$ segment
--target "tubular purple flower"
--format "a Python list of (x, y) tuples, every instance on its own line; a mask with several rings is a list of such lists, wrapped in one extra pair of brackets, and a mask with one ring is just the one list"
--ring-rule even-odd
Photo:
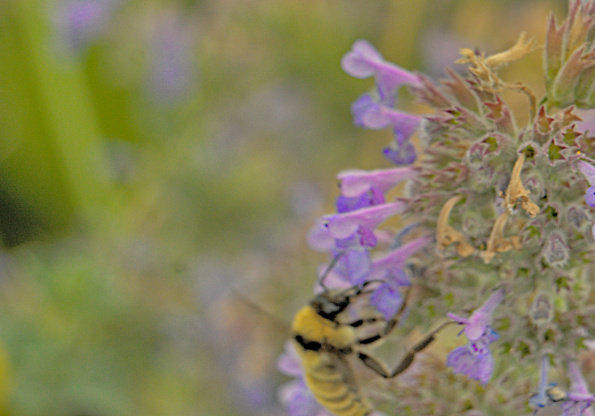
[(340, 182), (340, 186), (342, 194), (347, 197), (355, 197), (367, 191), (372, 188), (376, 189), (383, 193), (388, 191), (402, 181), (415, 177), (418, 173), (417, 169), (410, 167), (368, 171), (362, 170), (351, 170), (340, 172), (337, 176)]
[(431, 241), (431, 237), (424, 236), (411, 241), (407, 243), (383, 256), (373, 260), (373, 267), (369, 279), (390, 280), (390, 276), (394, 275), (396, 276), (402, 270), (406, 263), (408, 258), (416, 252), (424, 247)]
[(591, 164), (581, 160), (578, 164), (579, 171), (584, 175), (588, 182), (590, 186), (587, 191), (585, 195), (585, 200), (587, 204), (592, 207), (595, 207), (595, 166), (591, 165)]
[(595, 395), (590, 393), (587, 384), (580, 371), (574, 362), (569, 361), (568, 364), (569, 375), (571, 380), (571, 386), (567, 396), (567, 400), (560, 405), (563, 410), (562, 416), (593, 416), (593, 412), (589, 408), (595, 401)]
[(399, 111), (377, 103), (372, 98), (369, 94), (363, 94), (352, 104), (351, 109), (354, 119), (354, 123), (358, 126), (376, 130), (382, 129), (391, 125), (395, 129), (402, 138), (407, 139), (416, 131), (421, 122), (421, 117), (419, 116)]
[(457, 322), (457, 323), (465, 325), (464, 331), (467, 337), (470, 341), (474, 341), (480, 338), (487, 332), (492, 320), (493, 312), (495, 309), (501, 302), (504, 296), (504, 288), (500, 288), (491, 295), (481, 307), (474, 311), (474, 313), (468, 318), (463, 318), (451, 313), (447, 313), (449, 317)]
[(464, 374), (471, 378), (479, 381), (485, 385), (492, 375), (494, 362), (490, 351), (488, 345), (498, 339), (498, 335), (494, 331), (490, 330), (474, 342), (470, 342), (466, 345), (456, 348), (448, 355), (446, 365), (453, 368), (453, 372)]
[(386, 158), (394, 164), (398, 166), (403, 165), (408, 165), (413, 163), (416, 159), (417, 154), (414, 146), (406, 139), (401, 139), (395, 130), (395, 145), (393, 146), (386, 147), (383, 149), (383, 153)]
[(385, 200), (383, 192), (374, 187), (370, 187), (370, 188), (358, 195), (353, 197), (349, 196), (341, 195), (337, 198), (336, 204), (337, 212), (342, 213), (353, 211), (363, 208), (370, 207), (376, 205), (384, 204)]
[(282, 373), (291, 376), (297, 377), (302, 375), (303, 371), (297, 353), (293, 344), (289, 341), (285, 343), (285, 351), (279, 357), (277, 361), (277, 369)]
[(407, 206), (402, 202), (392, 202), (367, 208), (363, 208), (356, 211), (326, 216), (325, 217), (330, 234), (334, 239), (342, 239), (347, 238), (353, 234), (361, 226), (365, 227), (369, 229), (373, 229), (388, 218), (402, 212)]
[(538, 389), (536, 394), (532, 396), (529, 400), (530, 404), (535, 407), (542, 407), (546, 406), (550, 402), (549, 398), (547, 394), (547, 387), (549, 367), (549, 358), (547, 355), (543, 355), (541, 360), (540, 371), (540, 377)]
[(374, 306), (384, 317), (388, 321), (396, 314), (403, 301), (398, 285), (386, 283), (378, 287), (370, 297), (370, 304)]
[(406, 84), (414, 86), (420, 86), (421, 82), (418, 76), (396, 65), (386, 62), (381, 54), (368, 42), (364, 40), (358, 40), (353, 44), (352, 49), (342, 58), (341, 65), (344, 71), (351, 76), (358, 78), (367, 78), (371, 76), (375, 76), (380, 89), (387, 90), (392, 90), (402, 84)]
[(369, 250), (358, 248), (351, 248), (343, 251), (344, 253), (335, 268), (335, 272), (341, 276), (343, 280), (348, 282), (352, 285), (359, 285), (366, 281), (372, 267), (372, 262), (370, 256)]

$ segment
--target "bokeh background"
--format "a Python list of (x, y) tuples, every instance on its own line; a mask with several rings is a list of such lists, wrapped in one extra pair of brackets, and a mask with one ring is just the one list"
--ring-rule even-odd
[[(276, 400), (276, 390), (285, 378), (275, 370), (275, 361), (283, 348), (292, 314), (311, 296), (317, 265), (326, 258), (305, 245), (307, 231), (317, 216), (331, 211), (337, 193), (335, 175), (342, 169), (388, 167), (379, 152), (391, 140), (389, 131), (369, 132), (353, 127), (348, 105), (373, 82), (352, 79), (341, 71), (339, 60), (357, 38), (370, 39), (388, 60), (439, 78), (456, 59), (459, 47), (475, 47), (492, 54), (511, 46), (523, 29), (542, 43), (549, 11), (562, 18), (567, 1), (443, 0), (0, 0), (0, 414), (33, 416), (198, 415), (284, 415)], [(522, 79), (541, 91), (539, 52), (510, 70), (511, 79)], [(424, 111), (412, 103), (410, 111)]]

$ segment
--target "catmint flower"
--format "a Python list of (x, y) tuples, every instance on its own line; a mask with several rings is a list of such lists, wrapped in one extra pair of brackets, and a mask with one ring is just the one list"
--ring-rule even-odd
[(482, 336), (474, 341), (470, 341), (468, 344), (454, 349), (447, 357), (446, 365), (453, 368), (453, 372), (464, 374), (470, 378), (479, 381), (483, 384), (487, 383), (491, 377), (493, 370), (494, 361), (490, 351), (488, 345), (500, 338), (493, 330), (489, 329)]
[(393, 146), (388, 146), (383, 149), (383, 154), (389, 161), (398, 166), (411, 164), (417, 159), (417, 153), (415, 148), (412, 143), (395, 129), (394, 134), (395, 141)]
[(350, 75), (357, 78), (367, 78), (371, 76), (375, 76), (379, 90), (387, 95), (391, 94), (399, 85), (404, 84), (415, 86), (419, 86), (421, 82), (418, 76), (391, 63), (386, 62), (378, 51), (368, 42), (364, 40), (359, 40), (354, 43), (351, 50), (342, 58), (341, 65), (344, 71)]
[(352, 105), (351, 109), (354, 119), (355, 125), (370, 129), (377, 130), (392, 126), (395, 131), (398, 132), (399, 136), (408, 139), (417, 129), (421, 121), (421, 117), (419, 116), (403, 112), (396, 110), (374, 101), (369, 94), (362, 94)]
[(465, 318), (449, 313), (448, 316), (456, 322), (465, 326), (463, 330), (469, 341), (467, 345), (456, 348), (451, 352), (447, 358), (447, 366), (452, 367), (454, 372), (465, 374), (469, 377), (485, 384), (491, 376), (493, 369), (493, 358), (489, 349), (488, 345), (498, 339), (498, 335), (491, 329), (491, 324), (494, 310), (501, 302), (504, 296), (504, 289), (502, 288), (492, 294), (481, 307), (476, 310), (469, 318)]
[(541, 360), (540, 369), (540, 374), (539, 385), (537, 393), (530, 398), (529, 401), (530, 404), (535, 407), (545, 407), (550, 401), (547, 392), (547, 387), (549, 367), (549, 357), (546, 355), (544, 355)]
[(407, 167), (405, 168), (399, 168), (380, 170), (369, 171), (359, 170), (350, 170), (341, 172), (337, 177), (341, 182), (340, 186), (342, 195), (349, 196), (356, 196), (372, 188), (376, 189), (383, 193), (388, 191), (399, 183), (405, 180), (410, 179), (416, 176), (418, 172), (413, 168)]
[(504, 288), (500, 288), (491, 295), (481, 307), (476, 310), (469, 318), (464, 318), (448, 312), (449, 317), (458, 323), (465, 326), (464, 330), (465, 334), (470, 341), (474, 341), (485, 335), (488, 330), (492, 320), (494, 310), (501, 302), (504, 296)]
[(568, 362), (568, 369), (570, 373), (571, 382), (571, 386), (570, 390), (567, 394), (567, 399), (561, 405), (563, 412), (560, 416), (593, 416), (593, 411), (589, 408), (595, 401), (595, 395), (591, 394), (585, 380), (574, 362)]
[(371, 187), (357, 196), (349, 197), (350, 196), (341, 195), (337, 198), (336, 203), (337, 212), (342, 213), (354, 211), (363, 208), (379, 205), (385, 203), (384, 194), (375, 187)]
[[(584, 175), (588, 182), (590, 186), (587, 190), (585, 194), (585, 202), (591, 207), (595, 207), (595, 167), (589, 163), (581, 160), (578, 164), (579, 171)], [(595, 240), (595, 223), (592, 229), (592, 235)]]
[(408, 258), (413, 254), (427, 245), (432, 240), (428, 237), (420, 237), (400, 247), (377, 259), (373, 260), (371, 274), (366, 278), (369, 280), (378, 280), (385, 281), (374, 292), (371, 297), (371, 304), (375, 306), (384, 316), (388, 320), (396, 313), (402, 302), (402, 297), (399, 288), (410, 285), (408, 277), (403, 269)]
[(279, 401), (284, 405), (288, 412), (289, 416), (332, 416), (332, 414), (323, 408), (316, 400), (307, 387), (303, 379), (303, 371), (294, 347), (289, 341), (285, 347), (285, 351), (279, 358), (277, 362), (277, 367), (280, 372), (286, 375), (297, 378), (283, 385), (279, 391)]
[(590, 186), (587, 190), (585, 196), (585, 200), (587, 204), (592, 207), (595, 207), (595, 166), (582, 160), (578, 162), (579, 171), (584, 175), (588, 182)]
[(392, 202), (361, 209), (345, 213), (326, 216), (326, 226), (332, 236), (336, 239), (343, 239), (349, 237), (358, 230), (359, 227), (362, 226), (368, 229), (374, 229), (381, 223), (390, 217), (402, 212), (405, 208), (405, 204), (401, 202)]

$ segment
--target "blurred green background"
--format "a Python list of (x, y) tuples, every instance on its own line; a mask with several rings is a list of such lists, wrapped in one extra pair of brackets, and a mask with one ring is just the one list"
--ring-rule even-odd
[[(369, 132), (353, 127), (348, 105), (373, 82), (352, 79), (341, 71), (339, 60), (357, 38), (369, 38), (388, 59), (408, 69), (418, 69), (437, 78), (456, 58), (459, 47), (477, 47), (492, 53), (511, 46), (522, 29), (542, 41), (549, 10), (562, 17), (566, 1), (369, 0), (0, 0), (0, 414), (33, 416), (190, 415), (284, 415), (276, 400), (276, 389), (284, 378), (274, 370), (292, 314), (311, 296), (315, 268), (325, 257), (306, 248), (305, 233), (319, 214), (332, 211), (336, 191), (335, 176), (340, 169), (384, 167), (379, 150), (390, 141), (390, 131)], [(522, 79), (539, 81), (540, 53), (527, 65), (510, 69)]]

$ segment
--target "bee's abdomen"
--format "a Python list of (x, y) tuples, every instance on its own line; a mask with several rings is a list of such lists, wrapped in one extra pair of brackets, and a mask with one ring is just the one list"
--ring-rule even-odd
[(366, 399), (362, 395), (357, 385), (350, 383), (346, 383), (341, 373), (335, 369), (328, 367), (306, 373), (304, 378), (309, 389), (320, 403), (326, 408), (338, 416), (365, 416), (370, 414), (372, 410)]

